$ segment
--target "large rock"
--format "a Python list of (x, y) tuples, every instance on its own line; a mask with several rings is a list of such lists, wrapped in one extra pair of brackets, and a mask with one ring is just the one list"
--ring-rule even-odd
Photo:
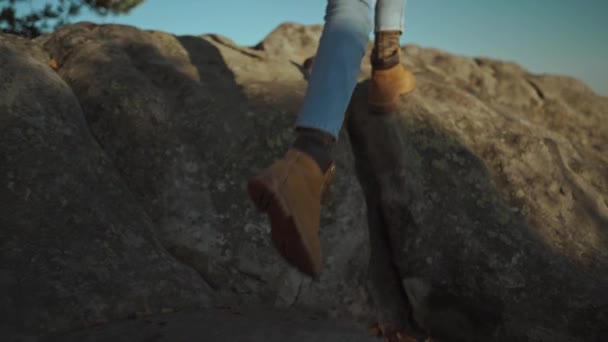
[(153, 222), (131, 192), (118, 171), (90, 133), (78, 100), (68, 85), (47, 65), (49, 55), (28, 41), (0, 36), (0, 164), (1, 186), (0, 195), (0, 331), (4, 338), (9, 333), (32, 333), (81, 328), (97, 322), (126, 317), (141, 312), (151, 313), (201, 305), (207, 302), (209, 292), (205, 283), (194, 271), (177, 262), (163, 249), (153, 232)]
[(279, 307), (305, 308), (334, 316), (349, 316), (372, 321), (376, 310), (366, 287), (369, 252), (364, 198), (352, 167), (353, 161), (347, 137), (343, 138), (336, 151), (339, 172), (323, 215), (324, 272), (318, 281), (313, 281), (297, 272), (279, 257), (269, 239), (269, 223), (266, 217), (256, 212), (245, 192), (246, 180), (279, 157), (293, 140), (293, 122), (307, 83), (300, 69), (289, 61), (272, 58), (265, 52), (238, 47), (228, 39), (215, 35), (178, 37), (160, 32), (149, 32), (126, 26), (83, 23), (63, 28), (44, 40), (44, 47), (59, 62), (58, 74), (70, 85), (79, 100), (92, 133), (120, 172), (125, 182), (152, 219), (156, 231), (164, 246), (177, 258), (194, 269), (222, 297), (235, 297), (243, 303), (272, 303)]
[[(325, 266), (320, 280), (311, 281), (288, 266), (271, 246), (267, 218), (255, 212), (245, 193), (246, 179), (281, 156), (294, 137), (292, 128), (303, 97), (310, 65), (304, 62), (315, 51), (321, 28), (284, 24), (254, 48), (244, 48), (219, 35), (181, 36), (123, 26), (79, 23), (31, 41), (2, 36), (0, 169), (8, 184), (0, 194), (3, 205), (1, 242), (2, 328), (31, 332), (78, 327), (76, 320), (95, 321), (117, 318), (135, 312), (204, 304), (208, 296), (223, 303), (271, 306), (340, 317), (407, 325), (410, 305), (417, 324), (448, 341), (590, 341), (606, 339), (608, 282), (607, 145), (607, 99), (594, 94), (582, 82), (562, 77), (530, 74), (513, 63), (461, 57), (412, 45), (404, 48), (406, 63), (418, 76), (418, 89), (404, 100), (395, 116), (371, 117), (366, 109), (366, 82), (360, 84), (351, 104), (350, 115), (335, 152), (339, 170), (323, 212), (321, 233)], [(368, 52), (362, 62), (361, 81), (369, 77)], [(271, 319), (258, 325), (259, 330), (276, 323)]]
[(602, 341), (608, 339), (608, 212), (606, 202), (608, 191), (608, 99), (595, 94), (580, 82), (563, 77), (531, 74), (511, 63), (454, 56), (434, 50), (411, 46), (404, 49), (410, 64), (417, 72), (418, 85), (415, 92), (403, 100), (396, 114), (388, 117), (373, 117), (365, 110), (367, 82), (360, 83), (351, 105), (348, 126), (361, 180), (371, 210), (376, 214), (371, 229), (386, 230), (396, 268), (411, 304), (416, 321), (434, 335), (462, 341)]

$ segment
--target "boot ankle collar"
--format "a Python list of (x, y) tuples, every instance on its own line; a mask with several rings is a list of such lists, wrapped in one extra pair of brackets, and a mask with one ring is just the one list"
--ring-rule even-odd
[(400, 62), (400, 55), (398, 51), (396, 51), (393, 55), (387, 58), (378, 58), (375, 53), (372, 53), (371, 58), (371, 63), (373, 68), (377, 70), (382, 70), (389, 69), (399, 64)]

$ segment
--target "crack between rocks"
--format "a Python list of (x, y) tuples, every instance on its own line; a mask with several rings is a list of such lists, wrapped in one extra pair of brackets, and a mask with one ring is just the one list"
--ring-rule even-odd
[(542, 103), (545, 99), (545, 97), (544, 93), (536, 83), (530, 79), (526, 78), (526, 82), (534, 89), (537, 95), (541, 101)]
[[(364, 195), (367, 208), (367, 224), (369, 235), (371, 252), (370, 257), (370, 267), (377, 267), (370, 271), (369, 281), (372, 289), (372, 298), (381, 313), (381, 308), (389, 302), (382, 293), (388, 289), (396, 297), (391, 300), (396, 301), (400, 304), (386, 311), (391, 317), (399, 320), (398, 324), (402, 324), (409, 328), (417, 329), (417, 325), (412, 323), (411, 305), (406, 292), (401, 283), (397, 265), (394, 260), (394, 249), (390, 242), (390, 237), (385, 217), (380, 206), (380, 189), (372, 171), (368, 170), (367, 153), (364, 149), (363, 144), (358, 142), (354, 134), (349, 134), (355, 161), (355, 166), (357, 179), (364, 191)], [(381, 268), (373, 265), (377, 262), (382, 265)]]
[(181, 259), (177, 254), (167, 250), (167, 253), (176, 261), (182, 265), (195, 271), (196, 273), (201, 279), (211, 290), (216, 291), (220, 290), (220, 285), (215, 282), (212, 278), (207, 271), (197, 268), (190, 263)]
[(236, 271), (240, 273), (240, 274), (253, 280), (263, 284), (267, 284), (268, 282), (261, 276), (257, 274), (250, 272), (241, 270), (241, 269), (236, 268)]
[(302, 292), (303, 284), (304, 284), (304, 280), (301, 280), (299, 285), (298, 288), (297, 292), (293, 301), (289, 306), (290, 307), (294, 307), (297, 303)]
[[(390, 236), (385, 216), (381, 208), (380, 202), (377, 198), (374, 202), (374, 210), (376, 211), (377, 219), (376, 226), (374, 227), (370, 226), (369, 229), (376, 229), (379, 234), (378, 248), (386, 248), (386, 253), (385, 257), (389, 260), (385, 260), (390, 275), (395, 281), (397, 292), (401, 298), (400, 299), (405, 305), (404, 311), (407, 311), (405, 319), (407, 324), (412, 328), (419, 330), (419, 325), (413, 320), (412, 311), (412, 306), (406, 291), (403, 286), (397, 265), (394, 258), (395, 254), (393, 244), (391, 243)], [(380, 189), (373, 189), (377, 192)]]

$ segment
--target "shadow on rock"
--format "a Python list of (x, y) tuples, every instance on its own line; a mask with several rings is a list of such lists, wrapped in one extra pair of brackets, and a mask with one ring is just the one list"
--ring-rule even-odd
[(0, 194), (2, 213), (0, 217), (0, 284), (1, 288), (0, 325), (4, 337), (6, 328), (18, 333), (41, 334), (84, 327), (141, 313), (149, 314), (208, 304), (210, 291), (192, 270), (176, 262), (159, 243), (152, 220), (125, 183), (121, 173), (91, 135), (81, 107), (72, 90), (47, 64), (49, 57), (40, 49), (33, 46), (17, 48), (14, 42), (7, 44), (0, 36), (0, 88), (0, 171), (6, 181)]
[[(222, 154), (233, 142), (224, 123), (233, 121), (234, 103), (242, 102), (240, 91), (217, 49), (207, 41), (194, 37), (184, 37), (179, 40), (174, 36), (158, 32), (146, 32), (131, 27), (78, 24), (56, 32), (45, 44), (46, 49), (55, 55), (60, 65), (59, 74), (70, 84), (81, 104), (89, 126), (95, 137), (120, 171), (129, 187), (154, 221), (157, 233), (168, 250), (181, 261), (195, 269), (216, 290), (225, 281), (220, 274), (226, 273), (219, 256), (223, 254), (226, 238), (218, 228), (221, 224), (226, 203), (215, 198), (223, 190), (217, 176), (225, 166)], [(193, 62), (207, 66), (207, 68), (195, 68)], [(197, 49), (196, 54), (191, 54), (189, 49)], [(205, 60), (195, 60), (196, 56)]]
[(424, 95), (410, 97), (403, 101), (398, 113), (385, 117), (372, 117), (366, 110), (366, 81), (358, 86), (351, 105), (348, 128), (352, 141), (359, 177), (366, 191), (369, 210), (378, 217), (370, 228), (387, 231), (393, 261), (412, 307), (415, 320), (433, 335), (448, 341), (510, 341), (514, 340), (547, 341), (599, 340), (606, 335), (607, 317), (604, 310), (608, 301), (606, 261), (600, 259), (595, 263), (581, 263), (557, 252), (542, 239), (527, 217), (505, 200), (496, 186), (495, 176), (486, 166), (487, 162), (470, 149), (452, 129), (430, 112), (423, 99)]

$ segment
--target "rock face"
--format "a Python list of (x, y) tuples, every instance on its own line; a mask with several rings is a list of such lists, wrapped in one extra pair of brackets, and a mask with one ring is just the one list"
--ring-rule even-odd
[[(326, 204), (323, 220), (325, 272), (319, 280), (314, 282), (295, 271), (280, 258), (271, 245), (267, 219), (255, 211), (245, 192), (245, 180), (279, 156), (293, 140), (292, 128), (299, 100), (305, 91), (306, 82), (300, 69), (287, 60), (280, 63), (259, 50), (238, 48), (221, 36), (177, 37), (162, 32), (148, 32), (125, 26), (99, 26), (82, 22), (35, 40), (57, 65), (56, 73), (49, 67), (38, 65), (40, 76), (30, 81), (41, 85), (22, 93), (12, 84), (9, 89), (27, 101), (30, 96), (41, 102), (37, 107), (55, 111), (53, 115), (70, 115), (82, 125), (72, 129), (73, 134), (86, 134), (89, 145), (73, 142), (86, 158), (69, 145), (54, 148), (41, 139), (40, 147), (84, 164), (82, 172), (74, 161), (59, 162), (48, 153), (48, 161), (31, 154), (20, 154), (21, 144), (14, 139), (3, 143), (3, 156), (20, 155), (24, 163), (34, 163), (31, 168), (51, 164), (57, 174), (75, 173), (72, 182), (86, 190), (94, 184), (86, 172), (116, 177), (121, 183), (99, 180), (100, 185), (108, 185), (116, 194), (114, 199), (96, 199), (98, 189), (90, 189), (86, 195), (59, 189), (61, 196), (41, 191), (55, 183), (45, 178), (9, 183), (24, 187), (31, 183), (39, 187), (38, 194), (80, 205), (116, 215), (116, 221), (97, 221), (96, 225), (79, 220), (61, 229), (79, 231), (86, 238), (65, 233), (55, 244), (77, 244), (84, 248), (89, 236), (133, 225), (154, 237), (176, 259), (191, 278), (184, 286), (171, 284), (175, 290), (199, 289), (201, 294), (220, 300), (248, 304), (258, 303), (305, 309), (322, 314), (371, 320), (377, 311), (366, 289), (369, 251), (364, 198), (352, 166), (353, 158), (346, 136), (335, 151), (340, 170)], [(76, 208), (69, 207), (51, 216), (42, 214), (26, 200), (12, 203), (13, 211), (38, 219), (41, 225), (64, 225)], [(38, 126), (21, 107), (9, 107), (3, 114), (22, 119), (23, 131), (39, 129), (48, 134), (48, 128)], [(58, 101), (54, 95), (39, 96), (38, 92), (49, 92), (46, 76), (61, 85), (65, 100)], [(128, 257), (139, 269), (152, 262), (143, 260), (145, 253), (133, 248), (127, 250), (142, 259)], [(41, 239), (36, 231), (23, 231), (14, 244), (24, 244), (28, 238)], [(20, 176), (23, 166), (3, 162), (6, 174)], [(99, 298), (118, 318), (131, 307), (116, 312), (111, 298)], [(110, 236), (106, 241), (99, 236), (97, 243), (121, 250), (130, 245), (115, 245)], [(102, 154), (107, 170), (84, 161)], [(290, 97), (276, 97), (276, 90), (287, 86)], [(145, 239), (139, 232), (123, 233), (132, 239)], [(87, 253), (65, 247), (78, 259)], [(12, 225), (21, 219), (10, 216), (2, 218)], [(45, 102), (53, 100), (64, 105), (56, 109)], [(90, 279), (103, 287), (112, 286), (101, 279)], [(38, 109), (37, 115), (48, 118), (52, 114)], [(55, 267), (43, 258), (40, 267)], [(12, 58), (18, 60), (28, 56), (23, 53)], [(92, 262), (87, 268), (96, 270), (97, 264)], [(23, 304), (15, 301), (11, 310)], [(142, 245), (153, 253), (155, 247)], [(64, 291), (73, 291), (67, 283)], [(204, 292), (196, 286), (208, 286)], [(2, 128), (12, 132), (12, 125)], [(137, 283), (125, 280), (131, 286)]]
[(366, 189), (368, 204), (378, 217), (370, 228), (387, 231), (394, 262), (413, 309), (415, 319), (435, 335), (463, 341), (601, 341), (608, 337), (608, 210), (605, 203), (608, 190), (608, 125), (605, 120), (608, 112), (608, 99), (596, 95), (580, 82), (562, 77), (533, 75), (512, 64), (483, 59), (459, 58), (437, 51), (408, 47), (405, 52), (416, 71), (418, 86), (415, 92), (403, 100), (396, 115), (382, 118), (370, 116), (365, 109), (366, 83), (361, 83), (352, 101), (348, 123), (361, 181)]
[(1, 34), (0, 173), (7, 178), (0, 196), (3, 210), (0, 227), (2, 303), (0, 326), (24, 333), (72, 330), (86, 326), (88, 321), (120, 319), (135, 313), (202, 306), (213, 302), (271, 306), (367, 322), (378, 321), (406, 325), (410, 309), (419, 326), (448, 341), (590, 341), (606, 339), (608, 292), (608, 180), (607, 128), (608, 99), (595, 95), (582, 82), (562, 77), (530, 74), (516, 65), (492, 60), (465, 58), (411, 45), (404, 48), (405, 64), (415, 70), (419, 88), (402, 102), (398, 114), (388, 117), (371, 117), (366, 110), (367, 57), (362, 62), (361, 83), (355, 93), (335, 155), (339, 169), (323, 212), (321, 233), (325, 266), (320, 280), (311, 281), (287, 266), (270, 245), (268, 221), (247, 201), (245, 180), (283, 153), (294, 137), (292, 127), (306, 87), (306, 67), (301, 64), (315, 52), (321, 28), (284, 24), (254, 48), (243, 48), (221, 35), (178, 36), (126, 26), (79, 23), (29, 42)]
[[(338, 148), (338, 163), (343, 171), (337, 180), (323, 218), (326, 271), (318, 282), (312, 282), (292, 269), (280, 258), (271, 245), (267, 218), (257, 213), (246, 195), (245, 186), (247, 178), (279, 156), (293, 139), (292, 126), (295, 119), (296, 98), (301, 97), (306, 84), (299, 69), (287, 60), (279, 63), (254, 50), (235, 47), (229, 40), (218, 36), (178, 37), (159, 32), (146, 32), (131, 27), (82, 24), (61, 29), (46, 40), (43, 46), (58, 60), (60, 76), (74, 89), (92, 133), (109, 156), (144, 209), (151, 217), (156, 232), (165, 247), (178, 259), (195, 270), (218, 294), (236, 297), (244, 302), (270, 302), (282, 307), (304, 307), (325, 312), (331, 307), (335, 314), (369, 315), (372, 310), (365, 289), (368, 249), (364, 199), (354, 172), (348, 170), (353, 162), (347, 138)], [(273, 100), (278, 87), (288, 87), (293, 97), (280, 103)]]
[(44, 332), (67, 329), (125, 316), (138, 312), (150, 313), (204, 304), (208, 301), (210, 291), (203, 280), (191, 269), (175, 261), (161, 246), (153, 230), (153, 222), (127, 187), (119, 172), (88, 130), (80, 105), (69, 86), (50, 68), (33, 57), (43, 55), (41, 50), (25, 53), (29, 48), (25, 42), (8, 43), (4, 38), (0, 38), (0, 152), (0, 173), (2, 177), (0, 229), (0, 331)]

